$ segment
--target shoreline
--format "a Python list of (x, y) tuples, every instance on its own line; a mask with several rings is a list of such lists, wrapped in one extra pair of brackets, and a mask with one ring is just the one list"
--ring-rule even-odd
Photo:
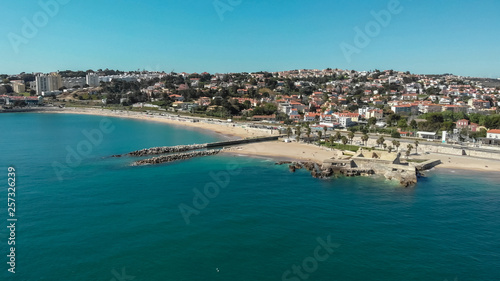
[[(65, 108), (60, 110), (48, 111), (39, 110), (31, 112), (36, 113), (76, 114), (101, 116), (132, 119), (144, 121), (150, 121), (162, 123), (180, 127), (187, 127), (219, 135), (226, 139), (240, 139), (261, 136), (269, 136), (278, 134), (277, 130), (271, 130), (252, 128), (240, 123), (206, 122), (206, 118), (194, 118), (200, 120), (205, 120), (198, 122), (191, 122), (187, 117), (168, 115), (169, 116), (151, 115), (141, 112), (120, 111), (105, 109), (97, 109), (87, 108), (83, 109), (71, 108)], [(325, 160), (336, 156), (338, 152), (311, 144), (294, 142), (288, 143), (277, 141), (272, 142), (244, 144), (230, 148), (222, 154), (230, 154), (238, 156), (261, 157), (268, 157), (278, 161), (283, 160), (307, 161), (321, 163)], [(500, 160), (479, 158), (468, 156), (463, 156), (434, 153), (427, 154), (411, 155), (411, 159), (434, 159), (441, 160), (442, 163), (435, 168), (462, 170), (484, 172), (496, 172), (500, 171)]]

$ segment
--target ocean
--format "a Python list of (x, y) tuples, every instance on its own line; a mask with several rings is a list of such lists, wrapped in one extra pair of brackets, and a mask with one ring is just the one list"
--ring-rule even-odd
[[(287, 166), (276, 166), (273, 159), (224, 154), (155, 166), (131, 167), (132, 157), (113, 158), (109, 156), (149, 147), (210, 142), (223, 139), (220, 135), (195, 129), (130, 119), (82, 115), (25, 113), (21, 114), (0, 114), (0, 203), (0, 220), (4, 224), (0, 228), (0, 280), (101, 280), (112, 281), (135, 280), (218, 280), (222, 281), (249, 280), (382, 280), (386, 281), (417, 280), (500, 280), (500, 174), (438, 169), (428, 172), (414, 188), (404, 188), (378, 177), (340, 178), (326, 180), (314, 179), (305, 171), (289, 172)], [(8, 167), (14, 167), (16, 180), (15, 201), (15, 274), (9, 272), (10, 238), (8, 207)]]

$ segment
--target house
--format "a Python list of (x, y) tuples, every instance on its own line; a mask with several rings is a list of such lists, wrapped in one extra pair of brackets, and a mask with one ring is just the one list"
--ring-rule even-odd
[(318, 120), (315, 118), (320, 118), (320, 114), (312, 112), (308, 112), (308, 113), (304, 115), (304, 121), (307, 122), (312, 122)]
[(490, 139), (499, 139), (500, 141), (500, 130), (498, 129), (495, 129), (487, 131), (487, 138)]
[(463, 119), (456, 121), (456, 128), (458, 129), (462, 129), (467, 128), (468, 130), (469, 124), (469, 120)]

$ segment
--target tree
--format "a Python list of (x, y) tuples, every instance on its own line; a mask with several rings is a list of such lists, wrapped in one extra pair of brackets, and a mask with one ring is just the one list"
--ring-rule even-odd
[(299, 126), (297, 126), (295, 130), (295, 134), (297, 137), (297, 141), (301, 140), (300, 139), (301, 131), (301, 127)]
[(381, 135), (381, 138), (380, 136), (378, 140), (377, 138), (377, 145), (380, 146), (385, 142), (384, 136), (383, 138)]
[(347, 145), (348, 140), (346, 136), (342, 136), (341, 139), (342, 143), (343, 143), (345, 149), (345, 147), (346, 143)]
[(412, 148), (413, 150), (413, 145), (409, 144), (407, 146), (407, 154), (411, 153)]
[(336, 132), (334, 139), (335, 137), (335, 141), (337, 141), (341, 140), (342, 136), (340, 132)]
[(377, 120), (375, 117), (372, 117), (368, 119), (368, 125), (373, 126), (376, 124)]
[(292, 129), (289, 127), (288, 126), (286, 130), (287, 138), (290, 138), (290, 136), (292, 133)]
[(318, 131), (317, 133), (318, 135), (318, 139), (319, 137), (318, 141), (320, 142), (322, 137), (322, 131)]
[(333, 146), (334, 140), (335, 142), (335, 138), (332, 134), (329, 138), (330, 145)]
[(369, 140), (369, 136), (366, 134), (364, 134), (361, 138), (365, 146), (367, 145), (367, 141)]
[(418, 154), (418, 149), (419, 141), (417, 141), (419, 140), (415, 141), (415, 144), (416, 154)]
[(384, 151), (387, 147), (387, 144), (385, 142), (383, 143)]
[(354, 137), (354, 134), (351, 130), (350, 132), (349, 130), (348, 137), (350, 139), (351, 145)]
[(327, 126), (323, 126), (323, 128), (325, 139), (327, 135), (328, 126), (327, 128)]
[(397, 151), (399, 151), (400, 142), (396, 140), (393, 140), (392, 142), (395, 147), (397, 148)]
[(418, 127), (418, 125), (416, 121), (414, 120), (413, 119), (410, 123), (410, 127), (414, 130), (416, 130)]
[(308, 140), (308, 142), (310, 142), (311, 128), (309, 127), (307, 127), (307, 131), (306, 132)]
[(406, 153), (406, 157), (409, 158), (410, 152), (410, 150), (407, 150)]
[(393, 149), (393, 147), (392, 146), (388, 146), (388, 152), (391, 153)]

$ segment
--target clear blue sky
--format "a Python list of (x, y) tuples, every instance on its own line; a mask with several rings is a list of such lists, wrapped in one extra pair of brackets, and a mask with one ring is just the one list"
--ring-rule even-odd
[[(390, 0), (217, 0), (233, 6), (220, 17), (212, 0), (185, 0), (181, 1), (147, 0), (143, 1), (131, 0), (112, 1), (106, 0), (60, 0), (59, 11), (48, 17), (47, 24), (34, 32), (23, 34), (23, 17), (32, 23), (35, 16), (38, 25), (43, 24), (43, 10), (36, 0), (2, 1), (0, 32), (0, 73), (11, 73), (39, 71), (44, 72), (69, 69), (80, 70), (105, 68), (125, 70), (141, 69), (186, 72), (247, 72), (263, 70), (270, 71), (309, 68), (323, 69), (328, 67), (360, 70), (391, 69), (423, 73), (451, 73), (468, 76), (500, 77), (500, 0), (469, 1), (455, 0), (400, 0), (401, 12), (392, 14), (389, 24), (373, 31), (371, 41), (347, 59), (341, 48), (342, 42), (355, 47), (355, 26), (364, 29), (374, 18), (371, 12), (386, 9)], [(13, 38), (17, 39), (18, 52), (14, 52), (16, 43), (12, 44)], [(50, 2), (58, 0), (41, 0), (41, 2)]]

